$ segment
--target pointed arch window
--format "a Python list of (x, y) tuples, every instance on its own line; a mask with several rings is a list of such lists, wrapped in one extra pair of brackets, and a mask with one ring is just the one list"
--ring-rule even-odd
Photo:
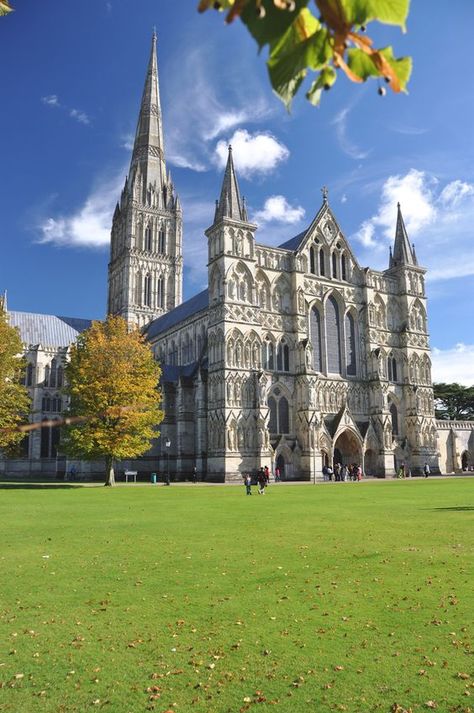
[(316, 257), (315, 250), (314, 246), (311, 246), (310, 251), (310, 270), (311, 274), (316, 274)]
[(270, 370), (274, 370), (275, 366), (275, 355), (274, 344), (268, 337), (264, 342), (262, 346), (262, 365), (264, 369)]
[(391, 420), (392, 426), (392, 431), (393, 435), (398, 435), (399, 431), (398, 426), (398, 411), (396, 406), (393, 402), (390, 407)]
[(354, 318), (352, 314), (348, 313), (345, 319), (346, 357), (346, 373), (350, 376), (355, 376), (357, 372), (356, 363), (356, 327)]
[(278, 406), (278, 433), (287, 434), (289, 433), (289, 407), (288, 400), (284, 396), (279, 399)]
[(289, 406), (288, 399), (282, 394), (280, 389), (277, 386), (268, 400), (268, 406), (270, 411), (269, 426), (269, 432), (273, 434), (288, 434), (290, 430)]
[(321, 276), (325, 276), (325, 257), (324, 250), (321, 248), (319, 252), (319, 273)]
[(347, 263), (345, 254), (343, 253), (341, 257), (341, 278), (343, 281), (347, 281)]
[(278, 345), (277, 354), (277, 371), (289, 371), (289, 349), (288, 345), (283, 338)]
[(337, 278), (337, 253), (334, 251), (332, 254), (332, 276), (333, 278)]
[(393, 355), (389, 355), (387, 362), (388, 362), (388, 377), (389, 381), (391, 381), (395, 382), (398, 380), (397, 367), (397, 363), (396, 359)]
[(165, 254), (166, 251), (165, 246), (165, 232), (163, 228), (161, 228), (158, 234), (158, 252), (161, 254)]
[(321, 329), (321, 318), (319, 310), (315, 307), (313, 307), (310, 317), (310, 326), (311, 342), (313, 350), (313, 368), (320, 373), (322, 370), (322, 352)]
[(157, 288), (158, 301), (158, 305), (159, 307), (164, 308), (165, 304), (164, 293), (165, 295), (165, 289), (164, 285), (165, 285), (163, 276), (161, 276), (158, 281)]
[(274, 399), (271, 395), (268, 400), (268, 406), (270, 411), (268, 428), (270, 433), (278, 433), (277, 418), (277, 406), (275, 398)]
[(151, 225), (146, 226), (145, 235), (145, 250), (152, 252), (152, 229)]
[(144, 302), (145, 306), (151, 307), (152, 303), (152, 278), (149, 273), (145, 276), (144, 287)]
[(142, 274), (139, 272), (136, 273), (135, 290), (135, 302), (138, 306), (142, 304)]
[(29, 363), (27, 367), (26, 374), (26, 386), (32, 386), (33, 384), (34, 368), (32, 363)]
[(57, 360), (53, 359), (51, 363), (49, 382), (49, 386), (52, 387), (56, 387), (57, 383)]
[(326, 337), (328, 373), (342, 374), (341, 363), (340, 332), (340, 326), (339, 307), (334, 297), (330, 296), (326, 303)]

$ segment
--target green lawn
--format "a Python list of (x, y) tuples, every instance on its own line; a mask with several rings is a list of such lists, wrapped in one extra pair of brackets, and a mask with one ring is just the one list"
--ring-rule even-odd
[(19, 713), (101, 710), (124, 713), (150, 710), (213, 713), (274, 710), (285, 713), (339, 711), (470, 711), (474, 708), (474, 661), (472, 643), (474, 612), (473, 548), (474, 536), (474, 479), (452, 479), (292, 486), (272, 485), (264, 497), (246, 497), (244, 487), (64, 487), (52, 488), (0, 486), (0, 711)]

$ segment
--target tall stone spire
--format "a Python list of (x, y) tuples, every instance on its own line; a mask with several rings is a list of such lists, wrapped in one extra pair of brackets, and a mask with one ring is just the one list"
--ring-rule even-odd
[(108, 313), (121, 315), (131, 325), (142, 327), (180, 304), (182, 300), (182, 212), (169, 172), (167, 176), (165, 161), (156, 51), (157, 33), (153, 32), (151, 50), (142, 98), (129, 174), (113, 216), (109, 270)]
[(232, 148), (229, 144), (228, 153), (228, 158), (223, 180), (220, 198), (217, 204), (215, 214), (215, 223), (224, 218), (229, 218), (233, 220), (246, 221), (246, 212), (241, 198), (233, 162), (232, 152)]
[(394, 246), (393, 253), (390, 258), (390, 268), (401, 266), (417, 266), (417, 262), (415, 254), (410, 244), (401, 211), (400, 203), (397, 203), (397, 221)]
[(155, 30), (152, 36), (151, 50), (142, 98), (130, 168), (130, 176), (133, 177), (138, 170), (142, 176), (142, 184), (146, 189), (150, 184), (156, 184), (156, 190), (160, 191), (166, 183), (166, 172), (160, 99), (156, 47), (158, 41)]

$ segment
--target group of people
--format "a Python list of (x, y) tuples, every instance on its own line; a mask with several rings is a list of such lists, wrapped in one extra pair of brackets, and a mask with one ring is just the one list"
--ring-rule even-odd
[[(270, 471), (268, 466), (261, 466), (257, 474), (258, 494), (263, 495), (265, 494), (265, 489), (268, 485), (270, 481)], [(252, 495), (252, 478), (251, 474), (247, 472), (243, 477), (247, 495)], [(277, 467), (275, 470), (275, 482), (280, 482), (280, 472)]]
[(347, 464), (335, 463), (333, 469), (330, 465), (325, 465), (322, 470), (324, 479), (326, 481), (344, 482), (349, 481), (357, 482), (362, 480), (363, 474), (362, 467), (358, 464), (355, 463), (351, 464)]

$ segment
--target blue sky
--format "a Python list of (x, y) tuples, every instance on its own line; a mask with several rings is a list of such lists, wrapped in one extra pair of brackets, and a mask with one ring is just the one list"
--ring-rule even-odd
[(109, 229), (114, 205), (126, 175), (153, 28), (157, 26), (159, 71), (167, 159), (183, 206), (185, 225), (185, 298), (205, 286), (207, 246), (202, 232), (212, 221), (214, 200), (219, 194), (226, 144), (232, 142), (242, 193), (246, 196), (251, 216), (259, 223), (258, 241), (277, 245), (308, 226), (320, 206), (322, 185), (328, 185), (331, 206), (361, 265), (385, 268), (395, 228), (396, 202), (400, 199), (410, 238), (415, 242), (419, 262), (427, 267), (430, 327), (435, 379), (474, 383), (474, 342), (472, 308), (474, 300), (474, 99), (470, 66), (474, 2), (458, 0), (447, 11), (445, 2), (413, 1), (405, 36), (397, 28), (368, 26), (378, 45), (393, 44), (397, 55), (411, 54), (415, 64), (408, 95), (378, 97), (376, 82), (357, 87), (342, 76), (316, 110), (301, 95), (289, 115), (269, 88), (264, 61), (240, 22), (227, 27), (219, 13), (196, 14), (197, 0), (141, 0), (132, 6), (123, 0), (85, 0), (81, 2), (15, 0), (16, 12), (0, 20), (0, 58), (3, 74), (0, 90), (0, 210), (3, 251), (0, 263), (0, 290), (8, 289), (9, 308), (100, 319), (105, 311)]

